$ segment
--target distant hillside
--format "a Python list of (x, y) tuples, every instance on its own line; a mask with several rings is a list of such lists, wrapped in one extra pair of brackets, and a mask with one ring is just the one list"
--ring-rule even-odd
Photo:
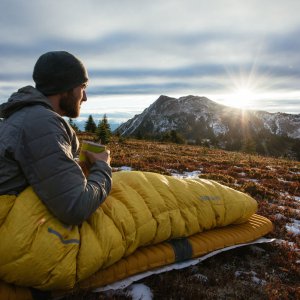
[(120, 126), (115, 130), (123, 136), (130, 136), (159, 139), (163, 140), (170, 132), (174, 131), (179, 134), (189, 143), (211, 145), (228, 150), (240, 150), (253, 153), (255, 152), (266, 155), (285, 156), (300, 159), (300, 114), (270, 113), (263, 111), (242, 110), (222, 105), (204, 97), (192, 96), (179, 97), (178, 99), (162, 95), (151, 105), (141, 113)]

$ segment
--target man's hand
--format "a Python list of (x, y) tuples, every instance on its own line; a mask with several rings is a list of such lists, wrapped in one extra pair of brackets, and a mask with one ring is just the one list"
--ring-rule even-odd
[(106, 162), (109, 166), (110, 164), (111, 159), (110, 156), (110, 151), (108, 150), (106, 150), (100, 153), (95, 153), (88, 151), (84, 151), (85, 157), (86, 155), (86, 159), (84, 162), (80, 162), (80, 165), (82, 169), (85, 176), (88, 176), (89, 171), (92, 166), (97, 160), (101, 160)]
[(84, 151), (88, 164), (92, 165), (93, 164), (98, 160), (100, 160), (104, 161), (108, 164), (110, 165), (110, 159), (111, 161), (110, 155), (110, 151), (108, 150), (104, 150), (103, 152), (97, 153), (92, 152), (88, 151)]

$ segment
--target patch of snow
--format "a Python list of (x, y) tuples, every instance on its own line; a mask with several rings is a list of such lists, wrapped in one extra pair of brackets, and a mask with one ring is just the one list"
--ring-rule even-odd
[(238, 277), (246, 275), (247, 276), (251, 276), (251, 280), (256, 284), (266, 285), (266, 281), (262, 279), (260, 279), (256, 276), (257, 274), (256, 272), (252, 271), (248, 272), (240, 271), (236, 271), (235, 273), (235, 277)]
[(289, 181), (287, 181), (281, 178), (278, 178), (278, 181), (285, 183), (289, 183)]
[(266, 166), (267, 169), (271, 171), (277, 171), (275, 170), (277, 169), (272, 166)]
[(208, 277), (202, 274), (196, 274), (191, 277), (198, 279), (200, 281), (205, 283), (208, 282)]
[(293, 196), (294, 200), (299, 201), (300, 203), (300, 197), (296, 196)]
[(198, 178), (199, 176), (202, 172), (203, 171), (197, 170), (199, 171), (185, 172), (181, 173), (177, 173), (172, 170), (169, 170), (171, 174), (171, 176), (179, 178), (187, 178), (191, 179), (194, 178)]
[(289, 242), (285, 240), (280, 239), (276, 239), (275, 242), (278, 244), (288, 245), (290, 248), (297, 252), (299, 252), (300, 250), (300, 248), (297, 248), (297, 244), (293, 242)]
[(285, 210), (287, 208), (283, 206), (281, 206), (276, 207), (280, 210)]
[(127, 296), (131, 296), (132, 298), (132, 300), (151, 300), (153, 299), (153, 295), (152, 292), (149, 287), (143, 284), (131, 284), (133, 285), (129, 286), (127, 293)]
[(120, 166), (122, 167), (117, 167), (113, 169), (116, 171), (132, 171), (133, 169), (133, 168), (126, 166)]
[(259, 277), (253, 276), (252, 279), (253, 282), (257, 284), (265, 285), (266, 283), (266, 281), (262, 279), (257, 278)]
[[(300, 221), (295, 219), (293, 219), (293, 222), (288, 224), (286, 224), (286, 228), (288, 231), (293, 233), (293, 235), (300, 235)], [(292, 225), (289, 225), (290, 224)]]
[[(143, 113), (140, 115), (135, 119), (134, 118), (128, 128), (125, 128), (125, 129), (122, 134), (123, 135), (127, 133), (127, 132), (131, 133), (142, 123), (143, 119)], [(145, 110), (144, 113), (145, 115)]]
[(246, 179), (246, 181), (255, 182), (253, 183), (258, 183), (260, 181), (256, 179)]
[(275, 216), (276, 221), (277, 220), (285, 219), (287, 218), (283, 215), (279, 213), (278, 212)]
[(290, 197), (289, 193), (287, 192), (280, 192), (279, 194), (282, 196)]
[(242, 172), (240, 173), (237, 174), (243, 177), (246, 176), (246, 173), (244, 172)]
[(214, 130), (215, 135), (218, 135), (226, 133), (228, 131), (227, 127), (220, 123), (216, 122), (217, 123), (212, 122), (213, 132)]

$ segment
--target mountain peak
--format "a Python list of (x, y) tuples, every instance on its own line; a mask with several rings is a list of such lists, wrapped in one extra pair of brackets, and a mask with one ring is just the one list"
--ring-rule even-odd
[(265, 149), (265, 141), (259, 137), (265, 136), (270, 140), (276, 140), (275, 136), (292, 138), (293, 139), (300, 139), (300, 115), (284, 114), (273, 114), (261, 111), (244, 111), (219, 104), (205, 97), (190, 95), (177, 98), (161, 95), (158, 99), (141, 113), (120, 126), (117, 130), (120, 134), (125, 136), (132, 135), (138, 135), (151, 138), (160, 137), (166, 133), (174, 130), (182, 135), (186, 140), (196, 143), (201, 143), (202, 140), (214, 140), (222, 147), (228, 150), (237, 150), (242, 147), (242, 143), (246, 140), (255, 140), (258, 148)]

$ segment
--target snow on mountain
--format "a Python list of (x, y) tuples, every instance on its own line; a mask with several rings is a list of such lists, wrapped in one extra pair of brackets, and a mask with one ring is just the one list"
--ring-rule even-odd
[(261, 111), (245, 111), (219, 104), (205, 97), (191, 96), (186, 96), (178, 98), (174, 98), (162, 95), (152, 104), (141, 113), (120, 126), (116, 129), (123, 136), (136, 135), (138, 132), (142, 134), (155, 135), (172, 130), (181, 131), (186, 138), (196, 138), (198, 132), (201, 137), (205, 137), (210, 130), (216, 136), (227, 134), (235, 130), (239, 131), (245, 128), (254, 132), (261, 132), (262, 130), (280, 136), (285, 136), (296, 139), (300, 139), (300, 114), (272, 113)]
[(256, 115), (261, 118), (264, 124), (264, 127), (270, 130), (273, 134), (280, 135), (286, 135), (289, 137), (299, 139), (300, 137), (300, 114), (296, 114), (276, 113), (271, 113), (259, 111), (254, 113), (258, 114)]

